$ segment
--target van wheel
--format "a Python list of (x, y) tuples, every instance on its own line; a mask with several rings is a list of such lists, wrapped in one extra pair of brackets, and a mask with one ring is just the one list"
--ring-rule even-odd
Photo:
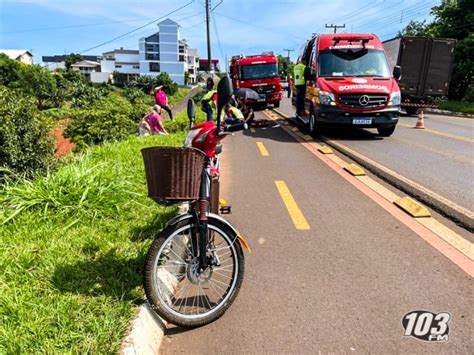
[(316, 119), (315, 114), (313, 109), (311, 109), (310, 114), (309, 120), (308, 123), (308, 129), (310, 134), (314, 134), (316, 131)]
[(395, 130), (396, 126), (391, 126), (393, 127), (377, 128), (377, 129), (380, 136), (384, 137), (388, 137), (392, 135)]

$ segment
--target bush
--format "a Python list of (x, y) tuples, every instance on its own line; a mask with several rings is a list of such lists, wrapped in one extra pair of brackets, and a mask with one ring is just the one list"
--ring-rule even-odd
[(131, 81), (129, 86), (135, 88), (142, 90), (146, 94), (151, 94), (154, 87), (162, 85), (164, 89), (168, 96), (174, 95), (178, 90), (178, 86), (170, 77), (167, 73), (164, 72), (159, 74), (159, 75), (155, 77), (147, 76), (140, 76), (135, 79)]
[(47, 100), (55, 101), (55, 94), (58, 90), (55, 78), (48, 70), (37, 65), (24, 65), (19, 74), (19, 84), (21, 89), (25, 92), (36, 97), (39, 109), (45, 108)]
[[(12, 172), (30, 177), (36, 172), (45, 172), (50, 165), (53, 159), (54, 147), (50, 137), (49, 127), (44, 122), (38, 118), (35, 100), (21, 95), (4, 87), (0, 87), (0, 117), (2, 118), (0, 122), (0, 156), (1, 168)], [(1, 177), (5, 172), (0, 172)]]
[(83, 107), (91, 105), (109, 93), (108, 87), (94, 87), (86, 83), (76, 82), (73, 86), (71, 92), (72, 99), (71, 100), (72, 107)]
[(147, 95), (141, 90), (135, 87), (128, 87), (123, 90), (123, 95), (130, 103), (134, 104), (147, 97), (149, 95)]
[(175, 95), (178, 90), (178, 86), (170, 77), (167, 73), (163, 72), (158, 75), (155, 79), (155, 86), (163, 86), (164, 89), (168, 96), (170, 96)]
[(96, 104), (86, 109), (76, 109), (71, 111), (71, 116), (72, 120), (64, 132), (65, 136), (71, 138), (76, 144), (76, 149), (82, 150), (89, 145), (100, 144), (109, 141), (121, 140), (136, 131), (136, 123), (133, 118), (133, 106), (125, 99), (116, 95), (110, 95), (100, 99)]
[(19, 73), (21, 69), (22, 64), (16, 61), (11, 59), (6, 55), (2, 53), (0, 56), (0, 85), (9, 86), (19, 80)]

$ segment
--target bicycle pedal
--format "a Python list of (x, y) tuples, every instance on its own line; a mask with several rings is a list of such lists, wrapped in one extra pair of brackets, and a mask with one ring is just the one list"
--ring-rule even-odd
[(230, 214), (231, 212), (231, 205), (221, 205), (220, 208), (220, 213), (223, 214)]

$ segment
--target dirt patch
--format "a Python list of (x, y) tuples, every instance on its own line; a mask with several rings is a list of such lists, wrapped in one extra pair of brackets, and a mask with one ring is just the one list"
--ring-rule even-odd
[(56, 128), (51, 132), (51, 136), (55, 142), (55, 150), (54, 157), (59, 158), (67, 155), (74, 149), (75, 145), (70, 138), (65, 138), (63, 134), (64, 128), (67, 124), (67, 121), (64, 121)]

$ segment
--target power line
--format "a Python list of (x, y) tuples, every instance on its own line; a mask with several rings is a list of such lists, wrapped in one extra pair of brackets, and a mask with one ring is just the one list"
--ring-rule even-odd
[(191, 0), (191, 1), (184, 5), (166, 14), (135, 29), (127, 32), (110, 40), (101, 43), (95, 46), (89, 48), (80, 52), (80, 54), (84, 53), (103, 46), (110, 43), (122, 38), (141, 29), (162, 19), (174, 13), (175, 13), (192, 4), (195, 0)]
[[(423, 8), (413, 9), (404, 13), (408, 15), (404, 21), (400, 22), (398, 15), (399, 14), (395, 14), (395, 16), (388, 17), (385, 21), (379, 22), (381, 21), (374, 22), (374, 24), (371, 28), (372, 31), (378, 31), (376, 30), (387, 28), (385, 27), (395, 25), (397, 24), (404, 23), (419, 17), (422, 16), (426, 16), (425, 11), (427, 7)], [(357, 27), (360, 28), (364, 28), (365, 26), (361, 27)], [(429, 4), (428, 7), (430, 6)]]
[(128, 23), (141, 21), (146, 20), (151, 18), (140, 18), (140, 19), (121, 21), (115, 21), (100, 23), (87, 24), (75, 25), (62, 26), (54, 27), (34, 28), (15, 31), (12, 31), (0, 32), (0, 34), (9, 34), (22, 33), (42, 31), (59, 30), (74, 28), (78, 28), (89, 27), (99, 26), (113, 24)]
[[(385, 25), (393, 19), (397, 19), (399, 22), (399, 14), (398, 12), (388, 16), (377, 19), (373, 21), (367, 21), (359, 26), (355, 26), (354, 30), (356, 31), (359, 29), (366, 28), (370, 24), (372, 31), (374, 27), (381, 24)], [(435, 4), (435, 1), (427, 4), (418, 4), (401, 9), (404, 11), (404, 17), (411, 14), (415, 13), (423, 8), (423, 9), (428, 8)], [(384, 9), (383, 9), (372, 14), (375, 14), (381, 11), (384, 11)], [(361, 20), (357, 20), (354, 22), (358, 22)]]
[[(257, 28), (273, 33), (275, 33), (275, 28), (269, 28), (262, 26), (258, 25), (254, 22), (250, 22), (239, 19), (223, 14), (219, 12), (216, 12), (216, 15), (223, 17), (235, 22), (252, 26), (253, 28)], [(301, 40), (302, 41), (306, 39), (302, 37), (288, 32), (284, 32), (287, 34), (283, 35), (287, 38), (290, 38), (295, 39), (299, 41)]]
[(214, 15), (211, 11), (212, 20), (213, 22), (213, 26), (217, 41), (219, 50), (221, 55), (221, 58), (224, 58), (224, 52), (223, 52), (219, 36), (217, 26), (217, 24), (214, 17)]

